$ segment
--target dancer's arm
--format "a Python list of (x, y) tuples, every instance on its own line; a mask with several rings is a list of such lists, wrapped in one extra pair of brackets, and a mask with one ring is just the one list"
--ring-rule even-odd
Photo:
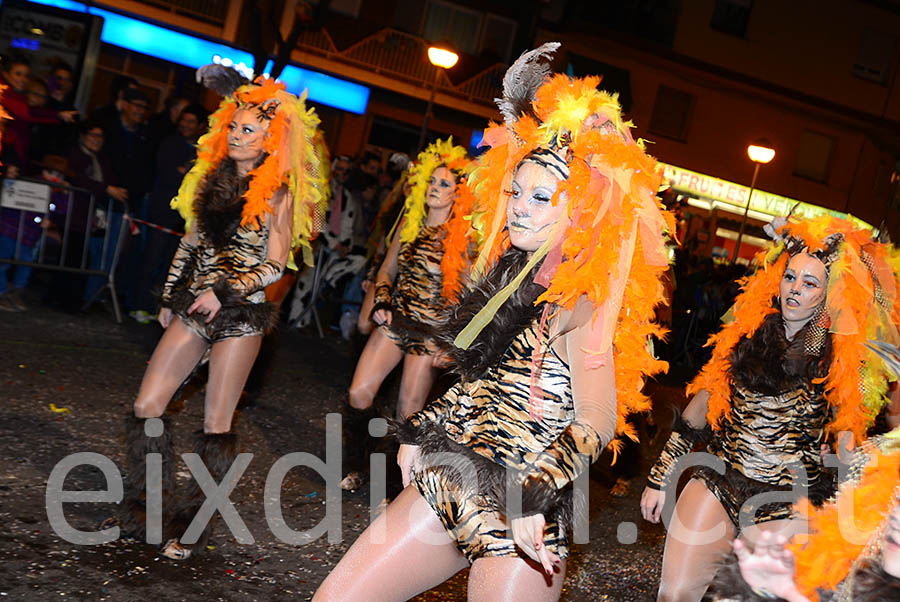
[(693, 398), (676, 421), (671, 434), (657, 461), (651, 469), (647, 484), (641, 498), (641, 507), (643, 518), (653, 523), (659, 522), (666, 495), (665, 488), (671, 479), (677, 460), (692, 451), (695, 445), (704, 441), (708, 435), (703, 430), (707, 423), (706, 418), (709, 396), (707, 391), (701, 389)]
[[(387, 250), (383, 261), (376, 275), (375, 284), (374, 303), (371, 315), (372, 320), (376, 325), (391, 324), (391, 303), (392, 285), (397, 274), (400, 245), (400, 236), (396, 233)], [(398, 234), (402, 230), (403, 224), (402, 221), (397, 230)]]
[(420, 454), (418, 442), (420, 434), (429, 422), (442, 426), (448, 414), (449, 408), (463, 391), (461, 382), (457, 382), (441, 397), (427, 404), (425, 408), (411, 415), (402, 423), (397, 424), (396, 431), (396, 438), (401, 443), (397, 461), (400, 467), (404, 486), (409, 486), (411, 469), (418, 461)]
[(560, 316), (560, 322), (570, 322), (564, 329), (569, 331), (564, 335), (564, 351), (569, 365), (575, 410), (575, 419), (548, 448), (538, 454), (526, 454), (524, 459), (531, 465), (522, 482), (522, 503), (520, 513), (514, 508), (507, 508), (507, 515), (511, 520), (513, 538), (526, 555), (540, 563), (548, 574), (552, 574), (554, 564), (560, 559), (543, 545), (545, 517), (562, 497), (562, 489), (584, 471), (598, 458), (615, 433), (617, 415), (614, 364), (612, 352), (607, 352), (600, 367), (588, 369), (586, 363), (591, 345), (591, 323), (592, 307), (586, 304)]
[(591, 347), (591, 306), (585, 305), (560, 315), (560, 322), (571, 324), (565, 328), (562, 342), (570, 370), (575, 418), (549, 447), (539, 453), (525, 454), (524, 459), (530, 467), (523, 480), (523, 495), (521, 515), (544, 513), (559, 500), (562, 488), (588, 468), (614, 436), (617, 416), (614, 362), (612, 353), (608, 351), (599, 367), (588, 369), (586, 365)]
[(184, 235), (180, 240), (171, 264), (164, 284), (160, 301), (161, 308), (158, 317), (159, 321), (163, 328), (168, 328), (172, 318), (171, 306), (175, 285), (182, 277), (190, 262), (190, 256), (199, 240), (195, 230)]

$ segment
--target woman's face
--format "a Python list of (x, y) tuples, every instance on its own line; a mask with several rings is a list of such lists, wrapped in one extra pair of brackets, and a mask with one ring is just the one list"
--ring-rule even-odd
[(235, 112), (232, 120), (228, 127), (228, 156), (237, 162), (252, 162), (259, 158), (264, 151), (263, 145), (268, 127), (268, 119), (260, 119), (256, 110), (252, 109), (239, 109)]
[(29, 81), (26, 87), (26, 101), (29, 106), (42, 107), (46, 105), (48, 97), (48, 90), (43, 84), (37, 81)]
[(22, 64), (13, 64), (8, 70), (3, 72), (4, 77), (13, 90), (17, 92), (21, 92), (25, 90), (30, 74), (30, 69), (28, 65)]
[(534, 252), (552, 235), (554, 225), (566, 214), (567, 202), (561, 197), (555, 206), (550, 202), (560, 181), (559, 175), (547, 168), (531, 161), (525, 161), (518, 167), (511, 185), (511, 194), (507, 207), (507, 225), (511, 244), (522, 251)]
[(84, 146), (94, 153), (100, 152), (104, 143), (104, 134), (102, 128), (93, 128), (82, 134), (82, 142)]
[(781, 311), (785, 320), (789, 322), (804, 322), (810, 319), (825, 298), (827, 282), (827, 275), (825, 266), (819, 259), (806, 253), (798, 253), (789, 260), (780, 284)]
[(451, 170), (443, 166), (435, 169), (431, 176), (426, 193), (426, 204), (431, 209), (445, 209), (451, 206), (456, 196), (456, 191), (457, 181)]
[(900, 503), (897, 503), (888, 518), (888, 522), (885, 529), (882, 551), (883, 570), (894, 577), (900, 578)]

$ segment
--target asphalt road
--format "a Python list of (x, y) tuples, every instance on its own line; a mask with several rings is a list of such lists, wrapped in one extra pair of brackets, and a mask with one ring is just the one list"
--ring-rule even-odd
[[(236, 428), (243, 438), (242, 449), (255, 455), (231, 497), (256, 541), (240, 545), (220, 520), (207, 552), (179, 564), (160, 557), (150, 545), (124, 540), (94, 546), (69, 544), (51, 528), (45, 504), (48, 476), (60, 460), (76, 452), (99, 452), (123, 467), (123, 418), (128, 411), (159, 330), (157, 326), (119, 325), (103, 310), (84, 315), (67, 315), (33, 301), (25, 313), (0, 313), (0, 570), (0, 600), (229, 600), (307, 600), (368, 522), (368, 489), (343, 495), (341, 540), (330, 544), (324, 536), (307, 545), (292, 545), (278, 540), (267, 527), (262, 498), (267, 473), (278, 457), (301, 450), (323, 458), (325, 414), (340, 411), (352, 369), (352, 347), (331, 332), (325, 339), (290, 331), (281, 332), (273, 367), (255, 407), (241, 411)], [(612, 481), (606, 456), (591, 470), (590, 543), (573, 547), (563, 599), (571, 601), (592, 600), (637, 601), (654, 600), (664, 539), (664, 529), (641, 521), (638, 506), (642, 478), (636, 481), (628, 498), (612, 498), (607, 492)], [(292, 529), (309, 529), (324, 517), (324, 484), (308, 468), (289, 471), (282, 490), (282, 511)], [(202, 425), (202, 392), (195, 386), (174, 416), (177, 452), (189, 451), (189, 434)], [(78, 502), (65, 504), (66, 521), (78, 530), (93, 531), (110, 510), (110, 504)], [(106, 487), (101, 471), (82, 466), (71, 471), (65, 481), (65, 490), (94, 490)], [(466, 571), (439, 588), (421, 595), (418, 600), (465, 600)], [(189, 474), (183, 462), (179, 467), (179, 485), (185, 485)], [(662, 387), (659, 397), (678, 395)]]

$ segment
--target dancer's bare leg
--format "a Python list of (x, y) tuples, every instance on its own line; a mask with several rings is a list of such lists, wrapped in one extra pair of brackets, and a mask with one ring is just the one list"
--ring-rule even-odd
[(144, 375), (138, 396), (134, 404), (134, 414), (139, 418), (153, 418), (161, 416), (174, 395), (201, 358), (207, 347), (207, 343), (187, 327), (178, 317), (174, 317), (154, 351)]
[(677, 501), (674, 515), (666, 539), (658, 601), (663, 602), (699, 602), (714, 577), (721, 557), (730, 551), (735, 534), (735, 529), (723, 506), (701, 480), (693, 479), (685, 487)]
[(360, 536), (320, 586), (313, 599), (317, 601), (333, 601), (364, 600), (372, 602), (395, 600), (406, 600), (443, 582), (467, 566), (468, 562), (458, 550), (432, 509), (414, 487), (407, 487)]
[(513, 602), (522, 600), (555, 602), (560, 597), (564, 581), (566, 565), (564, 560), (557, 565), (552, 577), (545, 574), (540, 564), (527, 559), (515, 557), (485, 557), (475, 561), (470, 572), (468, 584), (468, 600), (475, 602)]
[(401, 380), (398, 404), (396, 410), (396, 418), (402, 420), (423, 408), (435, 379), (436, 371), (433, 365), (433, 357), (429, 355), (417, 355), (407, 354), (404, 358), (403, 370)]
[(226, 433), (230, 431), (233, 415), (261, 345), (262, 335), (229, 338), (213, 344), (210, 356), (209, 371), (204, 410), (204, 433)]
[(384, 335), (380, 329), (376, 329), (370, 336), (355, 369), (349, 392), (350, 404), (353, 408), (362, 410), (371, 407), (378, 390), (385, 379), (401, 360), (404, 354), (396, 344)]
[[(204, 421), (203, 430), (205, 434), (227, 434), (231, 429), (233, 415), (248, 376), (257, 356), (262, 340), (261, 335), (230, 338), (214, 343), (210, 353), (209, 371), (204, 408)], [(193, 549), (182, 544), (176, 537), (166, 542), (161, 553), (169, 558), (178, 559), (188, 558)]]

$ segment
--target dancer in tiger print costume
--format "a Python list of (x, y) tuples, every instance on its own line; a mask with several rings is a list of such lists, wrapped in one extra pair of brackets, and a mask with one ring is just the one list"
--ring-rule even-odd
[[(225, 98), (210, 119), (210, 132), (199, 140), (198, 161), (186, 176), (172, 205), (182, 213), (188, 229), (180, 244), (164, 286), (159, 321), (166, 330), (151, 358), (126, 427), (128, 473), (123, 504), (113, 520), (127, 534), (158, 544), (168, 538), (160, 553), (172, 559), (182, 559), (203, 548), (212, 526), (208, 523), (197, 538), (185, 533), (206, 496), (195, 480), (174, 499), (174, 457), (170, 420), (164, 415), (171, 398), (205, 355), (209, 360), (203, 428), (195, 437), (195, 450), (217, 483), (221, 483), (238, 452), (238, 441), (231, 422), (244, 385), (259, 350), (262, 336), (275, 320), (275, 307), (266, 300), (265, 287), (277, 281), (287, 265), (293, 265), (291, 249), (302, 249), (305, 261), (312, 259), (310, 240), (318, 232), (327, 202), (321, 145), (315, 144), (318, 120), (298, 97), (287, 93), (282, 83), (262, 78), (251, 84), (233, 70), (214, 65), (200, 69), (199, 76)], [(151, 497), (144, 469), (149, 452), (162, 455), (162, 493)], [(159, 502), (161, 496), (163, 515), (154, 532), (147, 528), (151, 498)]]
[(597, 89), (599, 78), (571, 79), (565, 75), (550, 76), (545, 60), (559, 45), (547, 44), (522, 56), (506, 74), (501, 108), (506, 124), (489, 126), (483, 138), (491, 148), (480, 156), (468, 182), (476, 196), (476, 209), (470, 221), (481, 247), (469, 280), (437, 337), (461, 378), (445, 395), (394, 427), (402, 444), (398, 459), (407, 487), (357, 540), (321, 586), (313, 600), (405, 600), (435, 586), (470, 564), (468, 599), (558, 600), (563, 587), (576, 481), (616, 435), (634, 437), (625, 418), (630, 412), (648, 408), (649, 400), (640, 393), (643, 378), (666, 367), (652, 356), (648, 339), (661, 331), (653, 322), (654, 308), (664, 299), (661, 278), (668, 266), (664, 232), (675, 227), (655, 196), (662, 178), (654, 162), (632, 138), (615, 98)]
[(650, 474), (640, 505), (645, 519), (658, 523), (667, 495), (674, 495), (681, 472), (675, 462), (699, 447), (724, 464), (717, 468), (708, 463), (688, 468), (689, 481), (678, 498), (666, 542), (658, 600), (700, 600), (736, 537), (754, 543), (764, 531), (789, 537), (806, 529), (806, 521), (797, 520), (791, 506), (803, 496), (819, 506), (833, 493), (834, 475), (825, 469), (822, 448), (840, 435), (859, 444), (884, 402), (888, 376), (883, 362), (864, 346), (869, 332), (897, 340), (897, 255), (891, 246), (873, 240), (870, 232), (845, 219), (827, 216), (814, 219), (785, 221), (778, 231), (779, 244), (756, 257), (760, 268), (745, 281), (731, 313), (733, 320), (711, 339), (713, 358), (687, 389), (694, 396), (676, 423), (672, 434)]
[(442, 266), (448, 221), (463, 219), (464, 204), (456, 203), (460, 197), (470, 197), (464, 177), (469, 161), (465, 150), (447, 140), (434, 143), (420, 154), (410, 174), (411, 191), (405, 202), (403, 217), (375, 277), (374, 300), (370, 318), (378, 327), (370, 336), (357, 364), (350, 387), (347, 412), (345, 466), (348, 470), (341, 484), (344, 490), (354, 490), (363, 484), (369, 443), (367, 424), (375, 413), (373, 401), (384, 379), (402, 360), (403, 366), (396, 415), (400, 420), (423, 407), (438, 370), (433, 366), (436, 349), (431, 338), (434, 329), (446, 316), (447, 299), (443, 295), (444, 286)]

